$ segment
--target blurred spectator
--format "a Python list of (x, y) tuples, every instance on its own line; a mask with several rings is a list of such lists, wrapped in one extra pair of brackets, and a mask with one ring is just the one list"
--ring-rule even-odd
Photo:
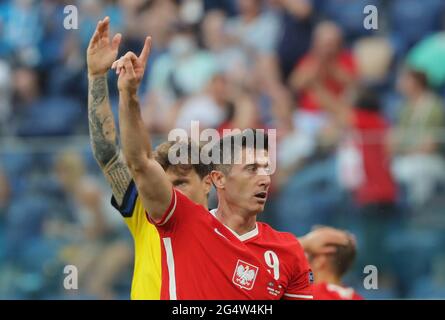
[(0, 167), (0, 233), (2, 232), (2, 228), (6, 213), (6, 210), (9, 204), (9, 203), (11, 196), (11, 192), (8, 180), (6, 176), (3, 172), (1, 166)]
[(325, 121), (325, 117), (318, 98), (312, 87), (314, 83), (319, 83), (338, 99), (344, 96), (351, 90), (357, 77), (357, 70), (354, 58), (350, 52), (343, 48), (342, 33), (338, 26), (331, 22), (322, 22), (315, 28), (313, 41), (311, 49), (308, 54), (304, 56), (295, 69), (291, 77), (290, 82), (291, 87), (298, 96), (298, 105), (299, 111), (296, 116), (297, 126), (306, 131), (313, 133), (318, 131)]
[(14, 0), (7, 3), (2, 9), (4, 10), (1, 14), (3, 22), (3, 30), (0, 29), (1, 34), (0, 41), (0, 55), (8, 57), (14, 57), (23, 63), (26, 63), (30, 66), (35, 66), (40, 62), (41, 56), (38, 46), (43, 34), (43, 22), (40, 15), (41, 14), (39, 1), (31, 0)]
[(188, 131), (190, 130), (192, 121), (199, 121), (200, 130), (208, 128), (217, 128), (227, 117), (227, 102), (228, 95), (226, 79), (221, 73), (217, 75), (213, 76), (203, 94), (192, 97), (185, 101), (184, 103), (177, 112), (176, 122), (174, 127), (178, 128), (182, 128)]
[(392, 146), (395, 157), (393, 167), (396, 178), (406, 187), (409, 201), (416, 205), (422, 205), (430, 198), (438, 185), (445, 182), (445, 163), (441, 151), (441, 140), (445, 123), (444, 107), (442, 99), (432, 92), (428, 87), (427, 77), (424, 73), (413, 70), (404, 70), (400, 76), (398, 84), (398, 88), (404, 98), (404, 104), (401, 109), (400, 116), (396, 126)]
[(378, 11), (378, 28), (380, 29), (385, 22), (385, 17), (382, 9), (385, 4), (383, 0), (312, 0), (319, 11), (324, 18), (327, 18), (333, 21), (344, 31), (345, 39), (349, 42), (353, 42), (359, 37), (369, 36), (374, 30), (369, 30), (365, 28), (363, 23), (366, 16), (364, 13), (364, 8), (369, 5), (372, 5), (376, 7)]
[(205, 17), (202, 24), (203, 41), (206, 48), (212, 52), (220, 69), (227, 75), (229, 82), (233, 85), (238, 85), (243, 83), (249, 75), (248, 72), (248, 57), (242, 49), (241, 47), (231, 44), (228, 36), (225, 31), (226, 17), (222, 11), (210, 11)]
[(196, 36), (191, 26), (178, 23), (175, 27), (175, 31), (169, 44), (168, 52), (164, 53), (155, 61), (149, 76), (150, 91), (147, 100), (148, 105), (144, 113), (152, 115), (148, 118), (152, 121), (149, 125), (153, 131), (164, 132), (162, 126), (171, 111), (171, 107), (179, 100), (191, 95), (201, 92), (206, 84), (218, 70), (215, 58), (210, 52), (198, 48)]
[(14, 68), (12, 78), (13, 94), (14, 116), (23, 113), (26, 109), (31, 107), (32, 103), (39, 98), (40, 94), (40, 89), (39, 78), (38, 73), (34, 70), (30, 68), (23, 67), (19, 67), (15, 69)]
[(269, 10), (263, 10), (262, 6), (263, 2), (262, 0), (238, 0), (239, 15), (229, 19), (226, 27), (226, 31), (230, 37), (231, 41), (241, 45), (248, 55), (259, 54), (272, 54), (276, 47), (279, 33), (279, 21), (277, 16)]
[(424, 72), (428, 78), (428, 83), (435, 88), (441, 88), (445, 82), (445, 64), (442, 58), (445, 54), (445, 48), (443, 44), (445, 40), (445, 32), (442, 31), (425, 38), (417, 43), (408, 53), (406, 57), (406, 63), (413, 69)]
[(40, 44), (40, 49), (42, 53), (42, 59), (39, 65), (39, 67), (48, 69), (55, 66), (59, 62), (66, 36), (70, 33), (71, 30), (67, 30), (63, 28), (66, 15), (64, 12), (64, 7), (73, 3), (68, 0), (57, 1), (55, 0), (42, 0), (40, 5), (41, 9), (41, 15), (43, 23), (43, 31), (44, 29), (42, 40)]
[(260, 118), (258, 112), (257, 107), (255, 101), (255, 96), (246, 90), (234, 94), (231, 101), (229, 105), (227, 116), (225, 121), (217, 128), (221, 136), (223, 135), (225, 129), (238, 129), (242, 130), (250, 128), (264, 128), (265, 127)]
[[(62, 252), (62, 256), (66, 262), (75, 265), (79, 272), (79, 288), (84, 292), (102, 299), (109, 299), (114, 297), (113, 285), (117, 282), (122, 274), (131, 263), (132, 253), (129, 243), (122, 238), (123, 224), (119, 216), (115, 214), (109, 205), (108, 196), (102, 189), (95, 178), (86, 175), (84, 164), (78, 153), (71, 151), (64, 151), (59, 154), (56, 160), (54, 169), (58, 180), (77, 217), (79, 231), (81, 231), (80, 237), (74, 244), (66, 246)], [(53, 232), (57, 232), (57, 226), (52, 226)]]
[(205, 8), (202, 0), (184, 0), (180, 1), (179, 11), (179, 15), (180, 19), (186, 23), (191, 24), (196, 24), (200, 22), (198, 21), (201, 21), (203, 17)]
[[(173, 31), (171, 26), (178, 21), (178, 8), (174, 0), (155, 0), (147, 3), (140, 12), (137, 19), (137, 29), (133, 32), (141, 38), (139, 39), (144, 39), (148, 32), (152, 36), (153, 46), (150, 55), (150, 61), (153, 63), (158, 54), (163, 52), (168, 49), (169, 41)], [(124, 42), (126, 37), (124, 36)], [(124, 52), (126, 51), (122, 50), (120, 51)]]
[(48, 90), (51, 95), (56, 96), (65, 96), (76, 98), (80, 100), (79, 98), (86, 99), (87, 97), (86, 92), (87, 84), (83, 74), (84, 68), (84, 54), (79, 39), (72, 35), (68, 35), (64, 40), (61, 46), (61, 51), (59, 54), (59, 63), (51, 68), (48, 74)]
[[(390, 154), (388, 145), (389, 137), (389, 127), (381, 112), (380, 100), (376, 94), (366, 89), (360, 90), (353, 104), (354, 108), (349, 108), (347, 103), (336, 100), (323, 86), (317, 86), (316, 90), (324, 105), (336, 110), (335, 121), (340, 128), (340, 142), (337, 157), (337, 167), (339, 180), (343, 188), (352, 192), (355, 205), (359, 214), (363, 232), (363, 239), (362, 250), (367, 253), (361, 257), (363, 264), (374, 264), (382, 271), (390, 272), (388, 265), (389, 254), (384, 241), (391, 231), (399, 222), (398, 210), (396, 205), (397, 199), (397, 187), (391, 172)], [(335, 102), (340, 104), (334, 106)]]
[(310, 47), (310, 39), (313, 27), (313, 9), (312, 0), (268, 0), (277, 9), (280, 22), (280, 29), (278, 41), (276, 49), (280, 65), (280, 69), (284, 80), (287, 80), (294, 67), (296, 62), (300, 60)]
[(237, 0), (203, 0), (204, 5), (204, 9), (206, 13), (213, 10), (219, 10), (224, 11), (227, 15), (232, 16), (236, 14), (237, 8)]
[(0, 129), (0, 135), (5, 134), (6, 132), (7, 121), (10, 115), (11, 103), (11, 96), (10, 92), (11, 88), (11, 73), (10, 68), (6, 61), (0, 60)]
[(175, 97), (181, 98), (187, 95), (196, 93), (203, 89), (206, 83), (217, 69), (216, 62), (213, 56), (207, 51), (199, 49), (194, 31), (190, 25), (180, 24), (175, 26), (175, 31), (169, 44), (169, 51), (158, 59), (153, 67), (150, 83), (153, 90), (172, 90)]
[(360, 77), (360, 81), (368, 86), (378, 87), (381, 88), (388, 84), (388, 79), (390, 75), (390, 71), (392, 60), (394, 55), (394, 51), (389, 42), (389, 40), (384, 37), (366, 37), (357, 40), (354, 44), (353, 52), (357, 62), (357, 66)]
[(81, 112), (79, 104), (70, 98), (58, 96), (44, 96), (41, 90), (41, 85), (38, 73), (33, 69), (25, 67), (17, 67), (13, 72), (13, 111), (11, 115), (15, 126), (13, 129), (16, 135), (21, 136), (38, 136), (67, 135), (73, 133), (79, 124), (78, 122)]

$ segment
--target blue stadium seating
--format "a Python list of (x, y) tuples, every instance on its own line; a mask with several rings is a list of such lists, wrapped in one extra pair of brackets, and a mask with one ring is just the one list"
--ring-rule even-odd
[(38, 136), (64, 136), (74, 134), (82, 111), (81, 106), (75, 101), (67, 98), (59, 97), (52, 97), (44, 99), (29, 107), (25, 114), (19, 120), (17, 131), (17, 135), (21, 137)]
[(415, 42), (440, 29), (442, 16), (445, 6), (443, 1), (439, 0), (425, 0), (421, 1), (413, 0), (394, 0), (390, 2), (389, 19), (390, 29), (392, 34), (391, 37), (397, 52), (400, 55), (406, 52)]

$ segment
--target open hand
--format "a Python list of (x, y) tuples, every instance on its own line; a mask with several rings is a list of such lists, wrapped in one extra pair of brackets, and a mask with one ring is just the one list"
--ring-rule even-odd
[(122, 37), (120, 33), (116, 34), (110, 42), (109, 28), (110, 20), (108, 16), (105, 19), (98, 22), (95, 32), (90, 41), (87, 51), (87, 60), (88, 74), (92, 76), (97, 76), (104, 75), (111, 67), (117, 56), (120, 43)]

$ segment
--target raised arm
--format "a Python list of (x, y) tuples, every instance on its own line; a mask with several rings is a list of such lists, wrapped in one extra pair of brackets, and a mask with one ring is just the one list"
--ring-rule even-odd
[(118, 204), (121, 205), (126, 191), (131, 181), (130, 172), (121, 155), (117, 141), (117, 137), (114, 119), (109, 100), (109, 94), (107, 84), (107, 72), (111, 67), (116, 58), (121, 38), (121, 34), (116, 34), (110, 43), (109, 34), (109, 18), (107, 17), (98, 23), (96, 30), (91, 39), (87, 52), (88, 79), (89, 83), (88, 106), (88, 111), (90, 138), (93, 153), (104, 175), (112, 189), (113, 194)]
[(119, 93), (119, 114), (121, 141), (123, 153), (137, 188), (144, 207), (154, 221), (160, 221), (170, 204), (172, 197), (172, 186), (160, 164), (154, 159), (149, 134), (144, 125), (142, 120), (139, 101), (137, 94), (138, 89), (144, 73), (147, 60), (150, 52), (151, 42), (151, 38), (147, 37), (141, 54), (138, 58), (134, 53), (130, 52), (114, 63), (113, 67), (119, 75), (118, 83)]

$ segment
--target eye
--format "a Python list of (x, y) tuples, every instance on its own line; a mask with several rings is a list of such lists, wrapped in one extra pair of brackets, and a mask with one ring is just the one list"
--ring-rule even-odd
[(247, 169), (248, 172), (251, 173), (256, 173), (257, 171), (257, 166), (253, 165), (252, 166), (248, 166)]
[(185, 187), (183, 186), (187, 185), (187, 181), (183, 180), (178, 180), (176, 181), (172, 184), (176, 187)]

